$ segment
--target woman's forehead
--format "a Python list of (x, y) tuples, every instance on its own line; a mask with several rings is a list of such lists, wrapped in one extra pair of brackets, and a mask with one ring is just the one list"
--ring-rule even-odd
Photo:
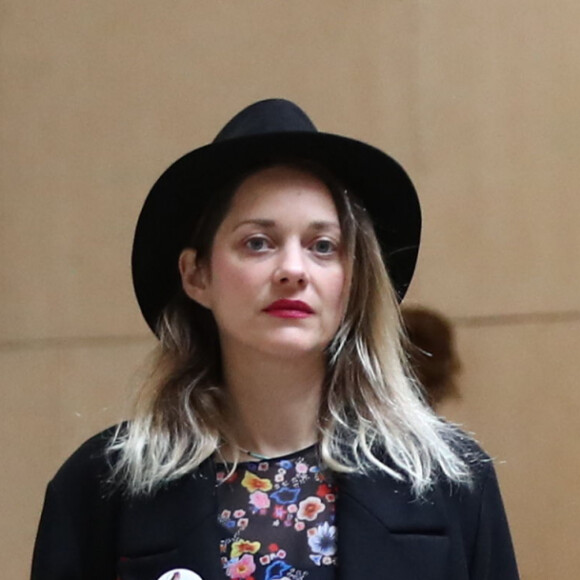
[(332, 215), (332, 221), (336, 221), (337, 212), (331, 192), (325, 183), (311, 172), (291, 166), (283, 165), (278, 165), (254, 172), (244, 179), (236, 189), (234, 193), (228, 214), (242, 214), (255, 211), (273, 211), (277, 209), (296, 210), (303, 209), (306, 205), (313, 213)]

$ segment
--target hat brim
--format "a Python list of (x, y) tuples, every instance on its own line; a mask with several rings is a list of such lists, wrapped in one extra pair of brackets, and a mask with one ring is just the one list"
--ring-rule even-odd
[(421, 229), (421, 212), (415, 188), (404, 169), (393, 159), (380, 150), (360, 141), (327, 133), (286, 132), (255, 135), (213, 143), (190, 152), (176, 161), (162, 174), (148, 195), (137, 222), (132, 253), (133, 284), (141, 311), (150, 328), (155, 332), (159, 314), (179, 289), (178, 257), (191, 235), (195, 221), (212, 191), (228, 180), (258, 164), (286, 157), (313, 161), (328, 169), (362, 202), (372, 219), (388, 271), (399, 300), (403, 298), (411, 281), (417, 260)]

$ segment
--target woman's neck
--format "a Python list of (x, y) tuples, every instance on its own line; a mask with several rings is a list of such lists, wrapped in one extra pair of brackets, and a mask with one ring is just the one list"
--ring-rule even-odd
[[(239, 447), (267, 457), (281, 456), (313, 444), (318, 438), (317, 421), (325, 371), (323, 355), (284, 359), (265, 356), (261, 353), (235, 352), (223, 352), (225, 382), (230, 398), (231, 422)], [(223, 452), (227, 455), (232, 455), (226, 446)]]

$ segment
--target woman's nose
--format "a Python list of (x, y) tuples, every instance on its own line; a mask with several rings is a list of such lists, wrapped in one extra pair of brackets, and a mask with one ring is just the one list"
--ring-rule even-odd
[(305, 258), (303, 254), (302, 248), (292, 247), (288, 247), (283, 250), (280, 255), (280, 261), (274, 275), (275, 282), (284, 285), (295, 285), (300, 286), (305, 285), (307, 281), (307, 277), (305, 265)]

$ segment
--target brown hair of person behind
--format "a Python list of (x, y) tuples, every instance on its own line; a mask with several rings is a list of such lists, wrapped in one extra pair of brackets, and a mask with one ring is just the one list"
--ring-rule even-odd
[(412, 306), (402, 308), (402, 314), (403, 324), (409, 339), (408, 346), (408, 353), (410, 365), (425, 391), (427, 401), (434, 409), (446, 399), (456, 399), (461, 398), (457, 382), (457, 377), (461, 369), (461, 364), (456, 350), (454, 329), (449, 319), (435, 311), (424, 307)]

